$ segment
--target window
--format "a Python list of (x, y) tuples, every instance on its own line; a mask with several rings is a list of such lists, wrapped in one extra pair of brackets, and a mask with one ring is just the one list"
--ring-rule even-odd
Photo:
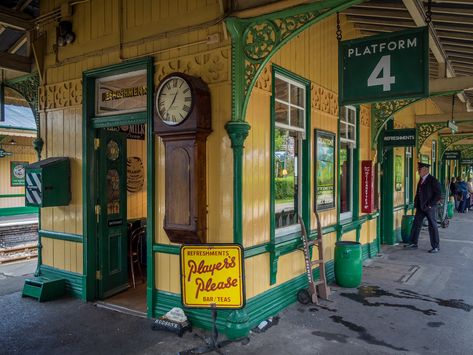
[(276, 73), (274, 83), (274, 128), (273, 143), (274, 165), (274, 215), (275, 237), (297, 232), (300, 228), (297, 215), (302, 213), (302, 163), (303, 141), (306, 136), (306, 85), (301, 83), (279, 73)]
[(343, 220), (352, 218), (353, 210), (353, 196), (354, 158), (354, 151), (356, 147), (356, 109), (351, 106), (341, 107), (340, 114), (340, 129), (339, 133), (340, 141), (339, 167), (340, 181), (340, 219)]

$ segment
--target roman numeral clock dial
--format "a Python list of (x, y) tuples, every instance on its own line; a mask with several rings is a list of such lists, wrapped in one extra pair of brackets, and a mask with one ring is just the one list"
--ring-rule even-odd
[(189, 116), (192, 105), (192, 92), (190, 87), (186, 80), (178, 76), (170, 76), (160, 86), (156, 100), (157, 112), (161, 120), (168, 125), (177, 125), (184, 121)]

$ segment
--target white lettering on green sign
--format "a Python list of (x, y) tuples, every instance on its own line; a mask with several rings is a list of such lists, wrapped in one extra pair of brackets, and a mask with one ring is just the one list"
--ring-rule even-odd
[(395, 41), (376, 43), (348, 49), (348, 58), (355, 56), (362, 56), (375, 54), (379, 54), (390, 51), (390, 52), (400, 50), (417, 47), (417, 38), (413, 37), (415, 38), (409, 39), (400, 39)]

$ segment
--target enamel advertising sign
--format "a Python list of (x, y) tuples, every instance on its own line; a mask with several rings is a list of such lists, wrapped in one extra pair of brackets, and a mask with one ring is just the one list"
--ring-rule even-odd
[(243, 248), (237, 244), (206, 244), (204, 245), (182, 245), (180, 253), (182, 302), (185, 308), (237, 309), (243, 308), (245, 301), (244, 283), (243, 260)]

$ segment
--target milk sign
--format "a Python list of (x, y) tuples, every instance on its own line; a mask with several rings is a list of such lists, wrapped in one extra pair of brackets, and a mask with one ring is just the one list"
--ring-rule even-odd
[(339, 48), (340, 105), (386, 101), (395, 99), (418, 98), (427, 97), (429, 93), (428, 80), (428, 54), (429, 48), (427, 27), (412, 29), (341, 42)]
[(245, 303), (243, 261), (243, 248), (237, 244), (206, 244), (204, 245), (182, 245), (180, 253), (181, 277), (181, 288), (182, 302), (185, 307), (190, 308), (237, 309), (243, 308)]

